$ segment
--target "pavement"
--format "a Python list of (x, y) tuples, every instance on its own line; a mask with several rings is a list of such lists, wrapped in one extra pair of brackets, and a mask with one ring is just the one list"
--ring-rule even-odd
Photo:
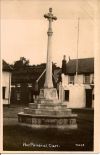
[(23, 111), (25, 107), (26, 106), (20, 105), (12, 105), (8, 107), (6, 106), (3, 107), (3, 124), (6, 125), (17, 125), (18, 123), (18, 118), (17, 114), (20, 112), (24, 112)]

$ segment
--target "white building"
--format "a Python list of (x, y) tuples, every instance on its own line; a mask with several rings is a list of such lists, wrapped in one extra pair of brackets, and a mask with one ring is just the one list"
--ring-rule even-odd
[[(62, 103), (63, 102), (70, 108), (93, 108), (94, 106), (94, 58), (90, 58), (78, 59), (78, 61), (75, 59), (70, 59), (68, 60), (70, 61), (66, 62), (65, 55), (64, 58), (62, 62), (62, 68), (61, 79), (62, 79), (59, 86), (59, 101), (60, 99)], [(76, 72), (76, 64), (78, 64), (77, 71), (77, 75)]]
[(9, 105), (10, 103), (11, 89), (11, 73), (12, 69), (10, 65), (8, 64), (3, 60), (2, 65), (2, 96), (3, 104), (5, 105)]

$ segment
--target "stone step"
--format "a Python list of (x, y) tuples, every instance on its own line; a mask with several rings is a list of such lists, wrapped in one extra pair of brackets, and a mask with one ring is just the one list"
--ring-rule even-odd
[(35, 99), (34, 102), (34, 103), (41, 104), (61, 104), (59, 100), (55, 99), (56, 100), (43, 98), (37, 98), (39, 99)]
[(36, 108), (42, 109), (46, 108), (45, 109), (51, 108), (49, 109), (59, 109), (59, 110), (63, 109), (63, 110), (67, 108), (67, 105), (66, 105), (59, 103), (54, 103), (56, 104), (52, 103), (29, 103), (29, 108), (37, 109)]
[(46, 100), (42, 99), (38, 99), (34, 101), (34, 103), (39, 104), (53, 104), (53, 100)]
[(38, 104), (34, 103), (29, 103), (29, 108), (36, 109), (38, 108)]
[(35, 116), (36, 113), (36, 111), (35, 113), (36, 109), (28, 108), (24, 108), (24, 113), (27, 114), (34, 114)]
[(43, 109), (36, 109), (28, 108), (24, 108), (24, 113), (26, 114), (30, 114), (43, 115), (64, 115), (62, 116), (66, 115), (64, 116), (68, 115), (71, 115), (72, 114), (70, 109), (62, 110), (57, 110)]
[[(54, 105), (48, 104), (38, 104), (38, 109), (45, 109), (50, 110), (48, 109), (53, 110), (67, 110), (67, 108), (67, 106), (65, 105), (60, 105), (62, 104), (58, 105), (52, 104)], [(69, 111), (73, 111), (70, 109), (68, 109)]]
[(64, 111), (50, 110), (45, 110), (47, 109), (43, 110), (36, 109), (36, 114), (45, 115), (63, 115), (64, 116), (73, 114), (70, 112), (72, 111)]
[[(48, 108), (53, 109), (57, 107), (61, 108), (61, 104), (59, 107), (59, 105), (49, 104), (41, 104), (33, 103), (29, 103), (29, 108), (36, 109), (50, 109)], [(63, 106), (62, 107), (63, 109)]]
[(25, 114), (24, 112), (20, 112), (19, 114), (18, 112), (18, 116), (20, 113), (20, 115), (32, 117), (37, 118), (77, 118), (78, 116), (78, 114), (76, 114), (72, 113), (69, 117), (69, 115), (64, 116), (60, 116), (50, 115), (52, 116), (46, 115), (38, 115), (34, 114), (36, 115), (32, 114), (34, 115), (30, 114)]
[(56, 115), (56, 111), (52, 110), (42, 109), (36, 109), (35, 113), (36, 111), (36, 115)]

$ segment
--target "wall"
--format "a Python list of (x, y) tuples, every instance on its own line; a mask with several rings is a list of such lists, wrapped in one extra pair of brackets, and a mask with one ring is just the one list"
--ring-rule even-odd
[(69, 84), (68, 87), (65, 87), (64, 90), (69, 90), (69, 102), (67, 102), (67, 106), (70, 108), (84, 108), (85, 106), (85, 89), (83, 85), (75, 84), (76, 85)]
[(76, 80), (76, 75), (75, 77), (75, 81), (78, 79), (78, 83), (80, 84), (83, 84), (83, 78), (84, 78), (82, 74), (78, 75)]
[[(63, 94), (58, 96), (61, 98), (60, 99), (61, 102), (67, 104), (67, 107), (70, 108), (84, 108), (85, 106), (85, 89), (84, 85), (74, 84), (76, 85), (70, 84), (64, 87), (62, 85), (62, 89), (60, 84), (59, 94)], [(64, 101), (64, 90), (69, 90), (69, 101)]]
[[(83, 82), (84, 76), (82, 75), (78, 75), (78, 84), (73, 84), (75, 85), (71, 84), (68, 84), (68, 75), (66, 75), (62, 74), (62, 83), (60, 83), (59, 88), (59, 100), (63, 103), (67, 104), (67, 107), (70, 108), (85, 108), (86, 106), (86, 93), (85, 91), (87, 86), (88, 89), (92, 89), (91, 88), (89, 84), (88, 85), (84, 85)], [(69, 101), (64, 101), (64, 95), (65, 97), (64, 90), (69, 90)], [(90, 80), (92, 83), (93, 74), (91, 74), (90, 76)], [(94, 102), (92, 99), (92, 109), (94, 105)], [(76, 75), (75, 77), (75, 82), (76, 80)]]
[[(9, 72), (3, 71), (2, 76), (2, 87), (6, 87), (5, 95), (5, 99), (3, 99), (3, 104), (8, 105), (6, 104), (10, 104), (10, 97), (11, 87), (10, 89), (11, 83), (11, 73)], [(3, 92), (2, 91), (2, 93), (3, 93)]]

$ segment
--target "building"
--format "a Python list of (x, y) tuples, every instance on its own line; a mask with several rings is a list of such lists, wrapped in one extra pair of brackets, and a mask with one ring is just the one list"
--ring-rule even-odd
[[(44, 62), (43, 64), (37, 65), (35, 66), (34, 64), (33, 66), (29, 65), (27, 66), (19, 65), (18, 68), (15, 68), (12, 73), (11, 86), (11, 104), (25, 105), (29, 105), (27, 104), (34, 102), (34, 98), (37, 97), (38, 97), (40, 89), (41, 88), (43, 88), (45, 79), (45, 73), (46, 65)], [(53, 75), (53, 82), (56, 88), (56, 83)], [(54, 66), (53, 68), (56, 66), (52, 65)]]
[[(93, 108), (94, 106), (94, 58), (90, 58), (76, 59), (69, 59), (68, 63), (67, 61), (66, 63), (66, 58), (64, 55), (64, 58), (62, 62), (62, 66), (61, 81), (59, 84), (59, 100), (60, 100), (66, 104), (67, 104), (68, 107), (73, 108)], [(77, 68), (77, 73), (76, 70), (76, 66)]]
[(9, 105), (10, 104), (11, 90), (11, 75), (12, 69), (10, 65), (5, 61), (3, 59), (2, 64), (2, 94), (3, 104), (5, 105)]
[[(42, 83), (44, 80), (44, 75), (41, 79), (37, 84), (36, 81), (40, 75), (41, 75), (44, 70), (45, 66), (40, 66), (42, 67), (38, 66), (37, 67), (35, 66), (27, 66), (25, 67), (19, 67), (18, 69), (14, 69), (12, 74), (11, 85), (11, 104), (17, 104), (21, 105), (22, 104), (27, 105), (29, 103), (34, 101), (34, 96), (32, 95), (38, 95), (39, 91), (39, 90), (42, 86)], [(42, 82), (41, 81), (42, 79)]]

